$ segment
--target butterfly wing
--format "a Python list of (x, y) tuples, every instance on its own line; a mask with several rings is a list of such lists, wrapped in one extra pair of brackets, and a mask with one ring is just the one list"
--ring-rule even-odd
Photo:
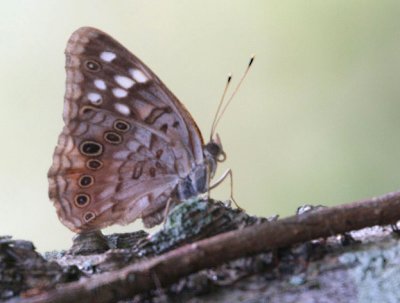
[(73, 33), (66, 48), (66, 66), (67, 78), (63, 117), (65, 124), (54, 153), (52, 166), (49, 171), (49, 196), (53, 201), (60, 219), (70, 229), (77, 232), (102, 228), (114, 223), (125, 224), (165, 206), (180, 178), (184, 178), (196, 165), (203, 163), (203, 141), (198, 127), (186, 109), (151, 70), (120, 44), (108, 35), (94, 28), (84, 27)]

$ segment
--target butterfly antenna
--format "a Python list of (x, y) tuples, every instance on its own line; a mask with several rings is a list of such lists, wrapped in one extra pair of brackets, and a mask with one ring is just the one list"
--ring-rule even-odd
[(210, 142), (214, 136), (215, 126), (218, 116), (218, 114), (221, 108), (227, 92), (229, 86), (232, 78), (232, 74), (228, 74), (228, 76), (223, 93), (219, 102), (217, 110), (215, 114), (211, 128), (210, 137)]
[[(238, 91), (247, 75), (254, 60), (255, 56), (256, 55), (252, 55), (247, 66), (247, 67), (240, 80), (230, 97), (221, 111), (218, 117), (213, 124), (213, 127), (212, 132), (214, 132), (219, 122), (225, 111), (234, 97)], [(221, 101), (219, 108), (220, 110), (222, 103), (222, 102)]]

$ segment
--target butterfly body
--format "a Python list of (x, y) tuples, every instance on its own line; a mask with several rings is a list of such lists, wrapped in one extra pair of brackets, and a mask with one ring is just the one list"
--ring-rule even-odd
[(76, 233), (100, 229), (113, 224), (127, 224), (141, 217), (147, 226), (152, 226), (161, 222), (167, 202), (171, 200), (175, 202), (182, 201), (208, 191), (210, 178), (214, 175), (217, 163), (224, 154), (219, 140), (213, 140), (205, 145), (198, 127), (188, 111), (148, 67), (116, 41), (108, 35), (94, 28), (84, 27), (73, 33), (66, 47), (66, 67), (67, 77), (63, 116), (65, 124), (54, 153), (52, 166), (49, 171), (49, 195), (55, 206), (61, 222)]

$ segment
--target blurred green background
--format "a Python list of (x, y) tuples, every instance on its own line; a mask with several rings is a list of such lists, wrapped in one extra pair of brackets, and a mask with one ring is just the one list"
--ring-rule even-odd
[[(0, 171), (0, 234), (33, 240), (40, 251), (68, 248), (73, 234), (59, 222), (47, 195), (47, 174), (58, 135), (61, 130), (65, 76), (63, 51), (70, 34), (81, 26), (90, 25), (108, 32), (149, 65), (189, 109), (207, 139), (213, 116), (228, 72), (233, 72), (236, 82), (243, 71), (252, 52), (257, 55), (254, 67), (221, 122), (218, 130), (229, 159), (220, 167), (217, 176), (230, 167), (234, 172), (234, 188), (236, 199), (250, 214), (266, 216), (277, 213), (283, 216), (291, 215), (302, 203), (341, 204), (395, 190), (400, 187), (400, 1), (231, 1), (76, 1), (3, 1), (0, 5), (0, 124), (1, 128)], [(229, 184), (225, 183), (212, 193), (215, 198), (225, 199), (229, 198)], [(127, 227), (111, 227), (106, 232), (133, 230), (142, 227), (138, 221)]]

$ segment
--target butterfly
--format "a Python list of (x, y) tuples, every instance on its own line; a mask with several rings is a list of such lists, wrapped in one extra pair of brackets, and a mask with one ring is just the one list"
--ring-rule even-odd
[(145, 64), (109, 35), (95, 28), (84, 27), (77, 30), (71, 35), (66, 48), (66, 89), (63, 114), (65, 125), (60, 135), (54, 152), (52, 165), (48, 173), (49, 187), (49, 197), (53, 202), (60, 220), (66, 226), (73, 231), (79, 233), (101, 229), (112, 224), (127, 224), (141, 217), (146, 227), (151, 227), (162, 222), (165, 208), (170, 201), (182, 201), (206, 192), (210, 189), (210, 180), (215, 174), (217, 164), (226, 158), (220, 141), (217, 136), (205, 144), (197, 124), (183, 105)]

